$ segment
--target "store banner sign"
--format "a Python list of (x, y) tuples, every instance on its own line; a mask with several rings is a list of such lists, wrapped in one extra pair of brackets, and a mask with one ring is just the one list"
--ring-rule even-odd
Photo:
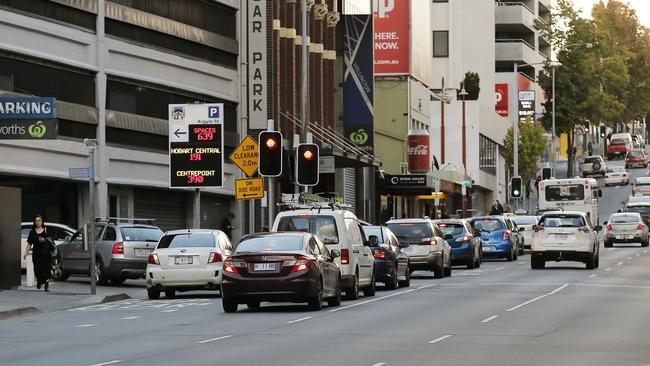
[(56, 102), (55, 98), (51, 97), (0, 97), (0, 120), (15, 119), (52, 119), (56, 118)]
[(410, 0), (374, 0), (373, 16), (374, 18), (374, 51), (375, 73), (377, 75), (387, 74), (391, 75), (398, 74), (408, 74), (410, 71)]
[(345, 64), (344, 83), (344, 134), (351, 143), (372, 155), (374, 144), (374, 111), (373, 102), (374, 82), (372, 48), (373, 23), (371, 15), (345, 15), (344, 20), (346, 36), (344, 46), (344, 60)]
[(508, 96), (508, 84), (504, 83), (505, 84), (495, 84), (496, 101), (495, 106), (495, 110), (497, 114), (503, 117), (508, 117), (508, 105), (509, 101)]
[(266, 0), (250, 0), (248, 6), (248, 49), (249, 58), (248, 62), (249, 108), (249, 128), (256, 130), (264, 130), (267, 126), (267, 104), (268, 100), (267, 85), (267, 21)]
[(524, 91), (519, 91), (518, 96), (518, 100), (519, 122), (526, 122), (530, 118), (532, 122), (535, 122), (535, 90), (526, 90)]
[(57, 127), (57, 119), (16, 119), (14, 120), (0, 120), (0, 140), (37, 140), (56, 139), (58, 134)]

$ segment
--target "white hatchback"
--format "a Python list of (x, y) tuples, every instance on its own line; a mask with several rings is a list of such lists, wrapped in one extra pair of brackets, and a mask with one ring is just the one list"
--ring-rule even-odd
[(155, 249), (149, 256), (146, 271), (146, 286), (149, 299), (159, 299), (161, 291), (165, 292), (166, 297), (171, 298), (175, 296), (176, 291), (207, 290), (215, 290), (220, 288), (222, 277), (222, 269), (223, 261), (232, 253), (232, 244), (224, 232), (217, 230), (193, 229), (189, 230), (179, 230), (166, 232), (161, 238)]
[(593, 269), (599, 267), (599, 240), (597, 232), (601, 230), (601, 226), (593, 226), (586, 213), (575, 211), (555, 211), (545, 213), (541, 218), (538, 225), (534, 225), (534, 232), (531, 245), (531, 268), (536, 269), (545, 268), (545, 261), (578, 261), (586, 264), (587, 269)]

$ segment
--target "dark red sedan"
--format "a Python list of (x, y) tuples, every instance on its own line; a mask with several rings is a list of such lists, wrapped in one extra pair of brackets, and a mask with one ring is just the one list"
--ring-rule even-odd
[(230, 257), (223, 262), (222, 303), (225, 312), (236, 312), (239, 304), (245, 304), (252, 309), (259, 308), (261, 301), (280, 302), (307, 302), (310, 310), (320, 310), (324, 298), (330, 306), (338, 306), (341, 302), (341, 280), (340, 269), (333, 259), (340, 255), (337, 250), (329, 250), (314, 234), (298, 232), (256, 233), (245, 237), (238, 243)]
[(641, 167), (646, 168), (648, 165), (647, 156), (643, 150), (632, 150), (626, 154), (625, 163), (626, 168), (637, 167)]

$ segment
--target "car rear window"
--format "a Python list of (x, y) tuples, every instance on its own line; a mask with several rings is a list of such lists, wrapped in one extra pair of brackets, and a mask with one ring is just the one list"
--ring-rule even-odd
[(121, 227), (120, 230), (122, 237), (124, 241), (137, 241), (154, 242), (158, 242), (164, 233), (160, 229), (151, 227)]
[(278, 225), (277, 231), (300, 232), (308, 232), (314, 234), (325, 244), (336, 244), (339, 242), (339, 238), (335, 218), (331, 216), (288, 216), (281, 219)]
[(584, 186), (579, 184), (574, 185), (548, 186), (544, 187), (546, 201), (552, 202), (555, 201), (569, 201), (584, 200)]
[(382, 236), (381, 228), (377, 227), (370, 227), (366, 226), (362, 228), (364, 229), (363, 230), (366, 240), (369, 240), (369, 236), (373, 235), (377, 237), (380, 243), (381, 241), (382, 243)]
[(503, 222), (499, 220), (493, 219), (488, 219), (484, 220), (477, 220), (472, 223), (472, 225), (475, 230), (482, 231), (492, 231), (501, 230), (505, 228)]
[(599, 163), (601, 162), (599, 158), (595, 157), (591, 157), (593, 158), (585, 158), (584, 163)]
[(560, 215), (556, 216), (546, 216), (542, 217), (540, 224), (546, 227), (581, 227), (585, 226), (585, 222), (583, 217), (579, 216)]
[(421, 223), (390, 223), (386, 225), (394, 234), (400, 241), (422, 241), (422, 239), (429, 238), (433, 237), (433, 233), (429, 224), (423, 222)]
[(163, 236), (157, 246), (157, 249), (174, 248), (201, 247), (216, 247), (214, 235), (207, 233), (181, 233), (179, 234), (172, 234)]
[(513, 221), (518, 225), (536, 225), (538, 221), (536, 216), (517, 216), (513, 218)]
[(245, 239), (238, 244), (235, 249), (235, 253), (254, 252), (271, 252), (294, 251), (299, 251), (304, 249), (304, 242), (302, 236), (290, 236), (270, 235), (268, 236), (256, 237), (248, 239)]
[(633, 207), (628, 207), (624, 210), (627, 212), (636, 212), (642, 215), (650, 215), (650, 206), (631, 206)]
[(612, 168), (607, 168), (607, 172), (625, 172), (625, 168), (623, 167), (610, 167)]
[(634, 158), (643, 156), (641, 151), (632, 151), (628, 153), (629, 158), (630, 157), (634, 157)]
[(626, 144), (624, 140), (620, 139), (613, 139), (610, 144), (611, 145), (622, 145)]
[(610, 222), (611, 223), (636, 223), (640, 222), (640, 217), (636, 215), (616, 215), (611, 217)]
[(639, 177), (637, 178), (636, 179), (636, 185), (650, 185), (650, 177)]
[(458, 223), (435, 223), (445, 236), (446, 235), (450, 234), (452, 235), (456, 235), (460, 234), (464, 232), (464, 227), (462, 224)]

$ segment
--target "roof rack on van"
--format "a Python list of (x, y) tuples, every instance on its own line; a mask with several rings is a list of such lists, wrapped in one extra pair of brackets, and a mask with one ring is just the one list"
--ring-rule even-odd
[(99, 217), (94, 220), (97, 222), (107, 222), (115, 224), (122, 222), (138, 224), (144, 224), (153, 225), (156, 220), (157, 219), (151, 218), (129, 218), (115, 217), (111, 217), (101, 218)]
[(324, 209), (327, 210), (348, 209), (352, 207), (351, 205), (342, 203), (328, 202), (314, 202), (310, 203), (277, 203), (284, 211), (289, 210), (302, 210), (306, 209), (311, 210), (316, 210), (319, 212)]

